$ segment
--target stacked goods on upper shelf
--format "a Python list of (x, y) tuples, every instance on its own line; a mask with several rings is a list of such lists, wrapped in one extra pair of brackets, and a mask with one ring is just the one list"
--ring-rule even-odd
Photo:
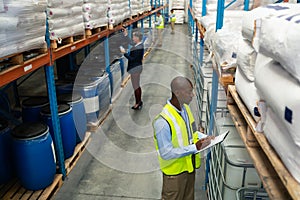
[(82, 14), (82, 8), (83, 4), (82, 0), (76, 0), (72, 1), (64, 0), (48, 0), (47, 15), (49, 27), (50, 37), (51, 40), (56, 40), (59, 42), (63, 39), (72, 36), (80, 35), (84, 35), (84, 24)]
[[(238, 68), (236, 75), (235, 83), (237, 91), (248, 109), (258, 124), (255, 131), (263, 132), (293, 177), (300, 183), (300, 177), (299, 168), (300, 164), (299, 159), (300, 142), (299, 131), (300, 116), (298, 111), (300, 110), (300, 78), (300, 72), (296, 66), (300, 61), (298, 44), (300, 42), (297, 36), (300, 30), (299, 17), (300, 4), (279, 3), (281, 4), (272, 4), (254, 9), (243, 16), (243, 21), (242, 32), (243, 38), (240, 42), (237, 58)], [(258, 107), (260, 118), (256, 117), (254, 111), (254, 107)]]
[(151, 9), (151, 5), (150, 0), (130, 0), (130, 4), (131, 16), (135, 16), (136, 15), (141, 14), (145, 11), (150, 11)]
[(174, 13), (176, 17), (176, 22), (174, 23), (179, 24), (183, 24), (185, 21), (185, 1), (175, 0), (173, 0), (172, 4), (172, 8), (170, 9), (174, 9)]
[(216, 30), (216, 23), (215, 21), (216, 15), (207, 15), (201, 18), (200, 21), (202, 25), (205, 28), (204, 39), (205, 44), (211, 53), (212, 59), (215, 64), (214, 65), (217, 70), (221, 76), (228, 77), (228, 81), (225, 82), (232, 82), (232, 76), (234, 75), (236, 67), (236, 61), (238, 45), (238, 42), (241, 37), (241, 30), (242, 24), (240, 20), (245, 11), (241, 10), (228, 10), (224, 12), (223, 28)]
[(131, 14), (132, 16), (136, 15), (144, 13), (143, 12), (143, 2), (139, 0), (131, 0), (130, 2), (130, 6)]
[(34, 1), (30, 0), (4, 0), (0, 6), (0, 58), (13, 54), (22, 52), (27, 51), (32, 49), (43, 48), (45, 47), (46, 17), (45, 12), (47, 1), (45, 0), (38, 0)]
[[(239, 42), (239, 46), (237, 54), (237, 61), (238, 69), (235, 75), (236, 78), (235, 81), (236, 88), (243, 101), (255, 120), (257, 121), (260, 119), (254, 114), (254, 109), (257, 105), (257, 101), (259, 101), (260, 97), (254, 83), (255, 78), (254, 73), (255, 67), (257, 62), (264, 65), (268, 62), (268, 59), (261, 59), (257, 61), (259, 35), (260, 29), (260, 20), (263, 18), (274, 15), (276, 13), (281, 14), (290, 12), (292, 8), (292, 4), (271, 4), (266, 6), (260, 7), (244, 13), (242, 20), (242, 37)], [(271, 36), (269, 33), (267, 37)]]
[(143, 0), (143, 10), (146, 11), (151, 11), (151, 1), (149, 0)]
[(113, 26), (118, 24), (124, 21), (125, 19), (130, 18), (130, 12), (129, 1), (127, 0), (108, 0), (108, 5), (107, 14), (110, 28), (114, 27)]
[(106, 12), (107, 10), (107, 0), (84, 0), (83, 9), (83, 17), (84, 21), (85, 29), (92, 29), (100, 27), (107, 26), (108, 21)]

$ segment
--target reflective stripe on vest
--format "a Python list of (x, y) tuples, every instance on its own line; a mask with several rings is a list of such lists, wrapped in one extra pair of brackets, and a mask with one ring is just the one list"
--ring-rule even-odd
[[(189, 145), (188, 132), (186, 127), (185, 122), (178, 112), (170, 105), (166, 104), (160, 115), (155, 118), (162, 117), (167, 121), (170, 126), (172, 138), (172, 143), (175, 148)], [(192, 161), (192, 155), (187, 156), (175, 159), (166, 160), (162, 159), (159, 154), (159, 159), (160, 167), (163, 172), (168, 175), (176, 175), (186, 171), (190, 173), (194, 171), (194, 167)], [(190, 124), (189, 125), (192, 131), (192, 123), (194, 123), (194, 119), (189, 107), (185, 105), (186, 110), (188, 114)], [(200, 168), (200, 155), (195, 153), (195, 160), (196, 168)], [(156, 148), (158, 151), (158, 147), (156, 137), (154, 137)], [(192, 137), (194, 138), (195, 133)]]

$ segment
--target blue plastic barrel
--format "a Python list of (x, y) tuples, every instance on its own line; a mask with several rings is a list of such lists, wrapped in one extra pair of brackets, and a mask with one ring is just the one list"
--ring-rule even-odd
[(76, 93), (68, 93), (64, 94), (61, 94), (57, 96), (58, 103), (64, 103), (69, 104), (72, 108), (73, 117), (76, 129), (76, 134), (77, 132), (76, 138), (76, 142), (78, 143), (84, 140), (86, 134), (87, 128), (87, 120), (85, 112), (85, 110), (83, 102), (83, 98), (80, 94)]
[(11, 145), (11, 141), (12, 141), (10, 136), (11, 130), (8, 125), (8, 121), (2, 118), (0, 118), (0, 185), (6, 183), (11, 179), (13, 175), (12, 164), (12, 157), (11, 152), (12, 150)]
[(13, 140), (13, 146), (14, 162), (16, 170), (17, 175), (23, 187), (29, 190), (40, 190), (45, 188), (50, 185), (53, 181), (55, 176), (56, 170), (55, 156), (53, 149), (53, 142), (51, 137), (49, 133), (49, 129), (47, 125), (43, 123), (39, 122), (33, 122), (29, 123), (24, 123), (14, 128), (12, 132)]
[(22, 117), (23, 123), (30, 122), (37, 122), (41, 121), (40, 116), (40, 114), (41, 108), (49, 104), (49, 102), (48, 97), (31, 97), (27, 99), (25, 99), (22, 103)]
[(107, 73), (103, 73), (105, 74), (101, 76), (93, 76), (95, 77), (85, 75), (78, 78), (74, 86), (74, 90), (80, 93), (83, 97), (84, 105), (86, 113), (87, 119), (88, 124), (92, 125), (97, 124), (99, 120), (109, 108), (110, 104), (110, 85), (108, 75)]
[[(73, 117), (72, 108), (70, 105), (66, 104), (59, 104), (58, 107), (58, 113), (60, 125), (60, 127), (64, 154), (65, 160), (73, 155), (76, 144), (76, 130)], [(41, 109), (41, 114), (44, 121), (49, 127), (49, 128), (50, 133), (53, 139), (54, 138), (54, 134), (51, 115), (50, 107), (46, 106)]]

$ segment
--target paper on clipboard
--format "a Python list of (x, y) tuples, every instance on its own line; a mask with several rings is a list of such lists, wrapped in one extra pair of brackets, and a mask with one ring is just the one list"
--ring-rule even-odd
[(219, 143), (223, 141), (229, 133), (229, 130), (228, 130), (222, 134), (217, 136), (212, 140), (211, 139), (211, 143), (207, 146), (199, 150), (198, 152), (201, 152)]

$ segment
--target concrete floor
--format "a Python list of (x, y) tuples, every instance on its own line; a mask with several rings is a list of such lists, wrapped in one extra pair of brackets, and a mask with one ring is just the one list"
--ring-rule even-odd
[[(143, 93), (142, 97), (144, 104), (142, 111), (134, 111), (130, 108), (134, 103), (133, 92), (130, 80), (122, 91), (119, 97), (113, 104), (112, 111), (98, 130), (92, 133), (90, 143), (74, 168), (64, 182), (62, 187), (55, 196), (55, 199), (89, 200), (153, 200), (160, 199), (162, 178), (158, 163), (153, 140), (153, 130), (151, 125), (153, 117), (158, 114), (170, 95), (169, 85), (172, 78), (178, 75), (183, 75), (192, 78), (190, 40), (187, 29), (187, 25), (177, 25), (175, 34), (171, 36), (169, 27), (165, 29), (163, 46), (159, 49), (154, 49), (145, 61), (144, 70), (141, 77), (141, 81)], [(205, 161), (203, 161), (201, 168), (197, 170), (195, 200), (207, 200), (206, 193), (203, 188), (205, 173)], [(195, 96), (192, 106), (196, 115)]]

